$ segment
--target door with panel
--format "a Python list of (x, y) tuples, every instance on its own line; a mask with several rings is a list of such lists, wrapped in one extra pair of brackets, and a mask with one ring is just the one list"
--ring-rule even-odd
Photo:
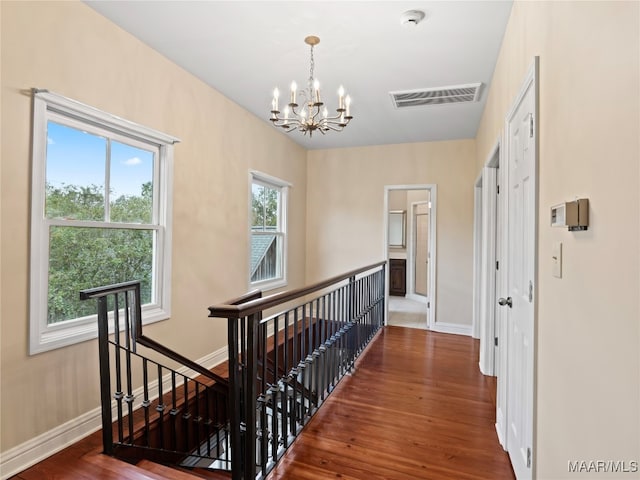
[(520, 480), (532, 478), (533, 448), (534, 368), (534, 350), (535, 346), (534, 327), (535, 312), (537, 188), (536, 177), (537, 160), (536, 125), (536, 70), (535, 65), (511, 113), (507, 118), (506, 131), (508, 142), (507, 160), (508, 164), (508, 232), (507, 253), (508, 257), (507, 284), (507, 298), (500, 299), (501, 305), (509, 308), (506, 317), (508, 342), (507, 353), (507, 447), (516, 476)]

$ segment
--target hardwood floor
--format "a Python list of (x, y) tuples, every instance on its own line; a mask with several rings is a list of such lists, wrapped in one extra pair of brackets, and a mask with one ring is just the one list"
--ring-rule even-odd
[[(499, 445), (494, 427), (495, 381), (478, 373), (478, 343), (471, 338), (400, 327), (386, 327), (375, 339), (358, 362), (354, 374), (344, 379), (314, 417), (270, 476), (268, 480), (324, 480), (328, 478), (340, 478), (348, 480), (396, 480), (423, 479), (428, 480), (515, 479), (508, 458)], [(177, 471), (146, 461), (132, 465), (101, 454), (101, 433), (97, 432), (14, 477), (21, 480), (65, 479), (110, 479), (149, 480), (203, 478), (206, 473)], [(230, 478), (221, 474), (206, 474), (210, 478)]]
[(495, 382), (481, 375), (478, 369), (478, 341), (465, 337), (397, 327), (386, 327), (370, 346), (359, 362), (353, 376), (345, 378), (312, 420), (268, 479), (318, 480), (337, 477), (350, 480), (457, 479), (515, 479), (508, 457), (499, 445), (494, 427), (495, 409), (492, 398)]

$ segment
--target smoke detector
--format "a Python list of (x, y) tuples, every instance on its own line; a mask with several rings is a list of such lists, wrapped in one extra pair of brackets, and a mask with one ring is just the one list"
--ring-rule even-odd
[(418, 10), (408, 10), (403, 13), (400, 18), (400, 22), (402, 26), (408, 27), (406, 26), (414, 27), (418, 25), (425, 17), (425, 12)]

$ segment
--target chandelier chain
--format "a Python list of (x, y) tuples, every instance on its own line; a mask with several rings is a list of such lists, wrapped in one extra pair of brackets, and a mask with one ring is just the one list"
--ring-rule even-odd
[(309, 90), (311, 93), (311, 89), (313, 85), (314, 77), (314, 57), (313, 53), (314, 47), (312, 44), (310, 47), (310, 67), (309, 86)]

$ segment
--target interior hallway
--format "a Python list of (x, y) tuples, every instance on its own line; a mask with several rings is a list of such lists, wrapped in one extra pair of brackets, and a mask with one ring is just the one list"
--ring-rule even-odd
[(345, 377), (298, 438), (268, 479), (293, 479), (318, 480), (337, 477), (352, 480), (386, 479), (393, 480), (426, 479), (432, 480), (515, 479), (507, 455), (499, 445), (495, 428), (495, 407), (491, 397), (495, 385), (491, 378), (481, 375), (477, 366), (478, 342), (468, 337), (398, 327), (388, 326), (375, 339), (360, 359), (353, 375)]

